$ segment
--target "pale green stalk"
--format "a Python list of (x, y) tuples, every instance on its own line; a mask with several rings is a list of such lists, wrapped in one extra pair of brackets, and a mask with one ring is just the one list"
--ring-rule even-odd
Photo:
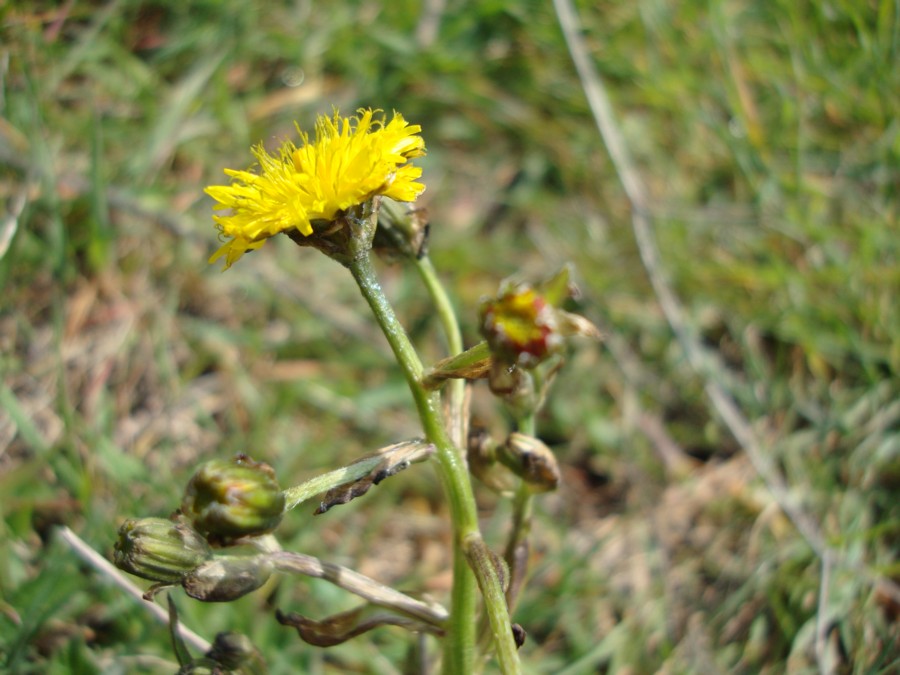
[(513, 499), (513, 521), (504, 556), (510, 571), (510, 580), (508, 590), (506, 595), (509, 611), (512, 612), (515, 606), (527, 571), (524, 567), (520, 568), (517, 564), (517, 553), (520, 546), (526, 544), (531, 532), (531, 527), (533, 504), (533, 495), (525, 481), (521, 481)]
[[(513, 500), (513, 522), (505, 552), (505, 559), (510, 568), (512, 577), (510, 581), (507, 597), (509, 611), (512, 612), (518, 599), (518, 593), (522, 586), (526, 569), (519, 569), (516, 565), (516, 553), (519, 547), (528, 540), (531, 530), (533, 503), (534, 497), (526, 482), (521, 480)], [(518, 417), (517, 422), (518, 431), (529, 436), (536, 436), (535, 415), (533, 411)]]
[[(436, 309), (447, 342), (448, 356), (455, 356), (463, 352), (463, 341), (456, 314), (448, 295), (438, 276), (433, 264), (427, 254), (414, 260), (416, 268), (419, 273)], [(455, 422), (449, 431), (458, 448), (465, 444), (465, 418), (466, 412), (462, 410), (465, 393), (465, 380), (453, 378), (444, 387), (449, 415), (449, 419)], [(469, 551), (465, 559), (458, 552), (454, 557), (454, 575), (465, 573), (463, 568), (470, 566), (477, 569), (480, 560)], [(490, 626), (490, 617), (485, 615), (480, 623), (486, 628)], [(474, 639), (478, 640), (478, 634)]]
[[(508, 613), (512, 614), (518, 599), (518, 594), (522, 587), (522, 578), (527, 571), (518, 565), (517, 552), (520, 546), (527, 541), (530, 535), (534, 497), (526, 482), (521, 479), (512, 501), (512, 522), (504, 554), (504, 558), (510, 574), (507, 591), (505, 595)], [(517, 430), (530, 436), (535, 436), (535, 418), (533, 413), (520, 416), (517, 420)], [(479, 650), (483, 652), (491, 647), (491, 635), (483, 633), (479, 641)]]
[[(448, 354), (452, 356), (461, 353), (463, 349), (463, 341), (456, 315), (449, 297), (437, 274), (433, 264), (427, 254), (415, 260), (415, 265), (433, 301), (448, 344)], [(458, 384), (464, 385), (464, 381), (459, 381)]]
[[(434, 304), (445, 336), (449, 355), (455, 355), (463, 351), (463, 341), (456, 315), (449, 297), (444, 288), (429, 257), (425, 255), (414, 260), (415, 265)], [(453, 442), (458, 449), (464, 442), (464, 421), (462, 408), (464, 396), (465, 380), (454, 379), (447, 386), (447, 402), (450, 412), (449, 418), (455, 420), (456, 424), (449, 431)], [(463, 555), (462, 546), (454, 545), (453, 578), (471, 577), (468, 559)], [(463, 587), (457, 588), (457, 584), (454, 580), (454, 597), (458, 589), (460, 596), (458, 600), (460, 606), (466, 607), (467, 613), (472, 606), (470, 617), (474, 618), (476, 597), (470, 588)], [(477, 637), (474, 632), (475, 624), (474, 619), (469, 625), (458, 627), (466, 632), (465, 640), (472, 646), (469, 650), (474, 653), (474, 647)], [(446, 672), (458, 672), (449, 654), (445, 649)], [(457, 606), (457, 597), (452, 598), (452, 608)], [(452, 648), (448, 640), (447, 649)]]
[[(366, 253), (347, 264), (389, 343), (402, 369), (413, 397), (427, 440), (435, 445), (440, 474), (448, 497), (454, 533), (454, 575), (448, 633), (444, 653), (444, 672), (456, 675), (466, 675), (475, 672), (475, 643), (476, 579), (466, 561), (463, 544), (481, 539), (474, 496), (465, 461), (451, 440), (443, 424), (439, 394), (426, 391), (421, 383), (423, 366), (404, 329), (397, 319), (376, 278), (369, 255)], [(482, 566), (475, 569), (488, 611), (497, 644), (497, 656), (502, 674), (520, 673), (520, 668), (502, 588), (495, 573), (486, 572)]]

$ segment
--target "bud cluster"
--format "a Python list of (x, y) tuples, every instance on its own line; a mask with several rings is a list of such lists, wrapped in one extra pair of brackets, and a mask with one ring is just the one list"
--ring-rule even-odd
[(158, 518), (129, 519), (120, 527), (114, 553), (114, 563), (122, 570), (163, 585), (181, 584), (192, 597), (207, 601), (233, 600), (262, 586), (272, 573), (272, 567), (261, 554), (215, 555), (212, 547), (230, 546), (245, 539), (269, 533), (280, 523), (286, 500), (269, 466), (252, 460), (244, 454), (230, 460), (212, 460), (201, 466), (190, 480), (186, 488), (180, 511), (170, 519)]

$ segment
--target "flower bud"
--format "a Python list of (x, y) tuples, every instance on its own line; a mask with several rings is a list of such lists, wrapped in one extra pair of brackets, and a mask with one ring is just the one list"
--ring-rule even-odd
[(498, 455), (501, 462), (525, 481), (533, 492), (545, 492), (555, 490), (560, 482), (560, 473), (557, 461), (552, 451), (540, 439), (517, 432), (512, 432), (503, 447), (499, 449)]
[(255, 462), (245, 455), (239, 455), (232, 460), (212, 460), (203, 465), (194, 475), (187, 486), (180, 510), (193, 522), (195, 528), (216, 543), (227, 544), (241, 537), (262, 535), (271, 531), (280, 523), (286, 499), (274, 477), (274, 472), (267, 464)]
[(555, 309), (529, 285), (505, 283), (497, 297), (483, 302), (480, 311), (482, 332), (494, 355), (502, 362), (527, 368), (533, 367), (558, 351), (562, 344), (562, 338), (557, 325)]
[(160, 518), (128, 519), (120, 528), (114, 551), (114, 562), (117, 567), (132, 574), (152, 581), (164, 583), (179, 583), (183, 577), (212, 556), (212, 551), (206, 540), (186, 523)]
[(189, 596), (202, 601), (211, 602), (225, 602), (235, 600), (261, 587), (270, 577), (274, 569), (266, 554), (249, 556), (220, 556), (206, 561), (182, 579), (182, 585)]
[(210, 650), (206, 653), (206, 657), (212, 660), (228, 672), (237, 671), (242, 668), (248, 668), (248, 672), (265, 672), (262, 658), (258, 651), (249, 638), (241, 634), (232, 632), (222, 632), (217, 634)]

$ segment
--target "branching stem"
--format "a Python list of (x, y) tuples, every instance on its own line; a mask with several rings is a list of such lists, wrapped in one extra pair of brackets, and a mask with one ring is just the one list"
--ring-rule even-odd
[[(427, 440), (435, 445), (440, 474), (449, 502), (454, 533), (454, 574), (449, 625), (444, 654), (444, 672), (454, 674), (475, 673), (476, 579), (468, 564), (464, 549), (465, 543), (481, 539), (474, 496), (466, 464), (460, 450), (453, 444), (442, 419), (439, 393), (426, 391), (421, 382), (423, 368), (417, 353), (381, 289), (367, 252), (347, 265), (387, 339), (401, 367), (413, 397)], [(519, 673), (520, 667), (502, 587), (496, 573), (485, 573), (483, 566), (473, 570), (480, 575), (476, 585), (481, 588), (497, 646), (497, 658), (503, 675)]]

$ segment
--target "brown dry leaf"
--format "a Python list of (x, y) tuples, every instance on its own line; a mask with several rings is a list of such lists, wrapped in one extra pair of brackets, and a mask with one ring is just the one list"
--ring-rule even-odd
[(353, 610), (334, 615), (320, 621), (310, 619), (296, 613), (285, 614), (279, 611), (275, 615), (280, 624), (295, 627), (303, 641), (316, 646), (325, 647), (337, 645), (380, 626), (400, 626), (415, 632), (427, 632), (438, 635), (444, 632), (436, 627), (384, 609), (370, 605), (364, 605)]

